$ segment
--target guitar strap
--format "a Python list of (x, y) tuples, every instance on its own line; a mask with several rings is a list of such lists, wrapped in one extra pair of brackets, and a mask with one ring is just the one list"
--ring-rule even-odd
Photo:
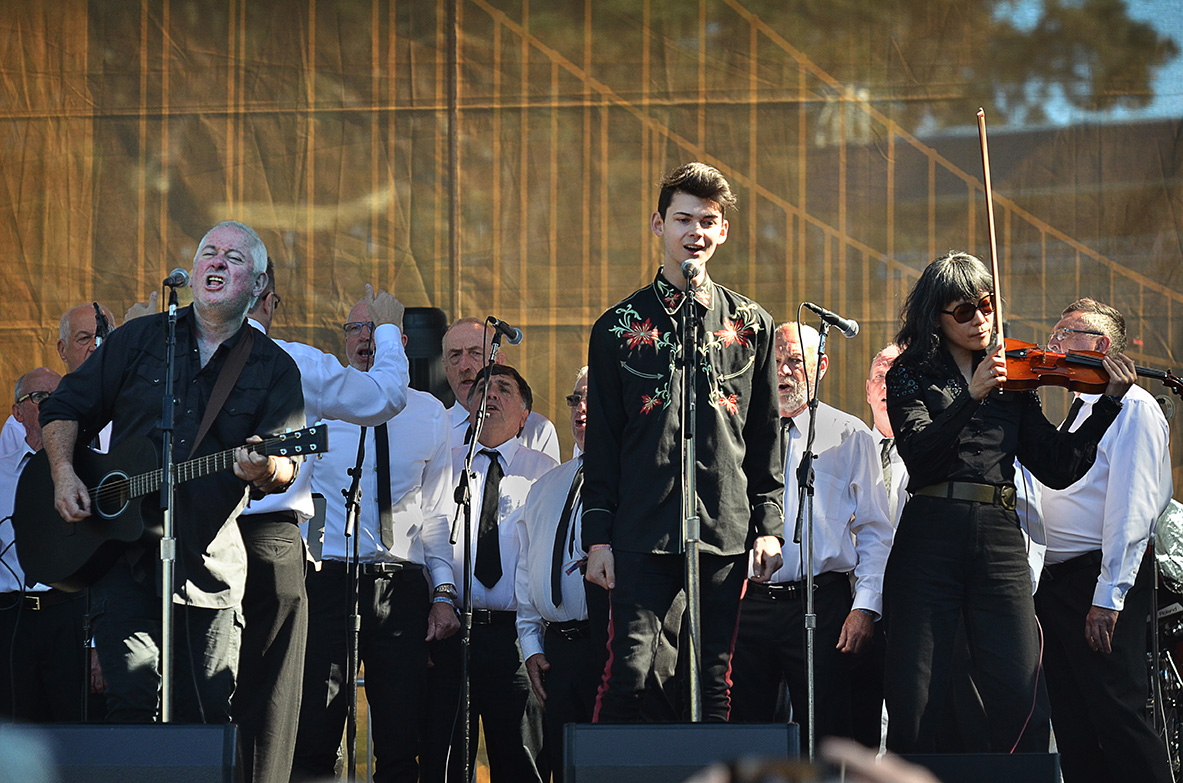
[(217, 378), (192, 447), (189, 452), (190, 456), (194, 455), (218, 414), (227, 400), (248, 358), (252, 348), (256, 329), (248, 324), (244, 325), (245, 333), (229, 354)]

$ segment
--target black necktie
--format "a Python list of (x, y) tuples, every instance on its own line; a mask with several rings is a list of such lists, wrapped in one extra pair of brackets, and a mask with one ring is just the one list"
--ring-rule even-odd
[(1060, 432), (1068, 432), (1072, 424), (1075, 420), (1083, 406), (1083, 401), (1081, 397), (1077, 396), (1074, 400), (1070, 407), (1066, 418), (1059, 428)]
[(481, 449), (480, 454), (487, 456), (490, 461), (487, 471), (480, 514), (474, 575), (487, 588), (492, 588), (499, 580), (503, 574), (500, 554), (498, 525), (499, 499), (499, 488), (503, 473), (496, 450)]
[(894, 442), (894, 438), (888, 437), (881, 440), (881, 462), (885, 486), (890, 496), (892, 488), (892, 477), (891, 450)]
[(390, 457), (387, 423), (383, 422), (375, 428), (375, 444), (377, 468), (377, 498), (379, 513), (379, 522), (381, 543), (389, 551), (392, 547), (394, 542), (392, 501), (391, 492)]
[(564, 559), (564, 550), (567, 544), (568, 534), (572, 526), (572, 518), (575, 507), (578, 503), (583, 482), (583, 463), (581, 455), (579, 465), (575, 473), (561, 516), (554, 540), (551, 577), (552, 604), (557, 607), (562, 603), (562, 593), (561, 584)]

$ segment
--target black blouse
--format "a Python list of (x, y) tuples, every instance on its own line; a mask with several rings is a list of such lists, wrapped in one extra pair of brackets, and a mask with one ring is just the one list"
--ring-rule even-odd
[[(899, 453), (909, 471), (909, 492), (948, 480), (1013, 486), (1015, 456), (1034, 476), (1051, 489), (1063, 489), (1082, 477), (1094, 463), (1097, 444), (1122, 407), (1106, 396), (1095, 405), (1089, 418), (1074, 433), (1061, 432), (1045, 418), (1036, 392), (995, 392), (979, 403), (970, 396), (968, 384), (950, 354), (943, 348), (930, 368), (902, 359), (896, 361), (886, 376), (887, 408)], [(985, 357), (985, 351), (974, 355), (974, 367)]]

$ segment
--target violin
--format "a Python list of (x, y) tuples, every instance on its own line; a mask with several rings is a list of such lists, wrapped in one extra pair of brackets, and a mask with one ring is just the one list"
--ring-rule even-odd
[[(1035, 344), (1005, 337), (1003, 331), (1003, 300), (1000, 293), (1000, 278), (988, 149), (987, 145), (984, 109), (979, 108), (977, 115), (982, 158), (993, 285), (992, 292), (994, 311), (993, 329), (995, 340), (1004, 343), (1007, 375), (1001, 389), (1017, 391), (1033, 390), (1046, 385), (1060, 386), (1074, 392), (1097, 394), (1104, 393), (1110, 379), (1109, 375), (1102, 365), (1104, 354), (1093, 351), (1074, 351), (1064, 354), (1044, 350)], [(1135, 366), (1136, 375), (1158, 379), (1176, 395), (1183, 396), (1183, 382), (1171, 372)]]
[[(1004, 338), (1007, 378), (1001, 387), (1006, 390), (1025, 391), (1049, 385), (1060, 386), (1070, 391), (1091, 394), (1103, 394), (1108, 386), (1109, 375), (1101, 364), (1105, 354), (1094, 351), (1072, 351), (1065, 354), (1045, 350), (1034, 344), (1011, 338)], [(1183, 380), (1168, 371), (1135, 366), (1136, 373), (1140, 376), (1158, 379), (1176, 395), (1183, 396)]]

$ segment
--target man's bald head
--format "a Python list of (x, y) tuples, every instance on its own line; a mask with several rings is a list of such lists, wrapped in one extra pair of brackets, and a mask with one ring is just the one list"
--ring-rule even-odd
[[(79, 304), (62, 314), (59, 325), (59, 339), (57, 345), (59, 355), (68, 372), (75, 371), (96, 349), (95, 337), (97, 327), (94, 303)], [(111, 329), (115, 326), (114, 316), (106, 307), (100, 305)]]

